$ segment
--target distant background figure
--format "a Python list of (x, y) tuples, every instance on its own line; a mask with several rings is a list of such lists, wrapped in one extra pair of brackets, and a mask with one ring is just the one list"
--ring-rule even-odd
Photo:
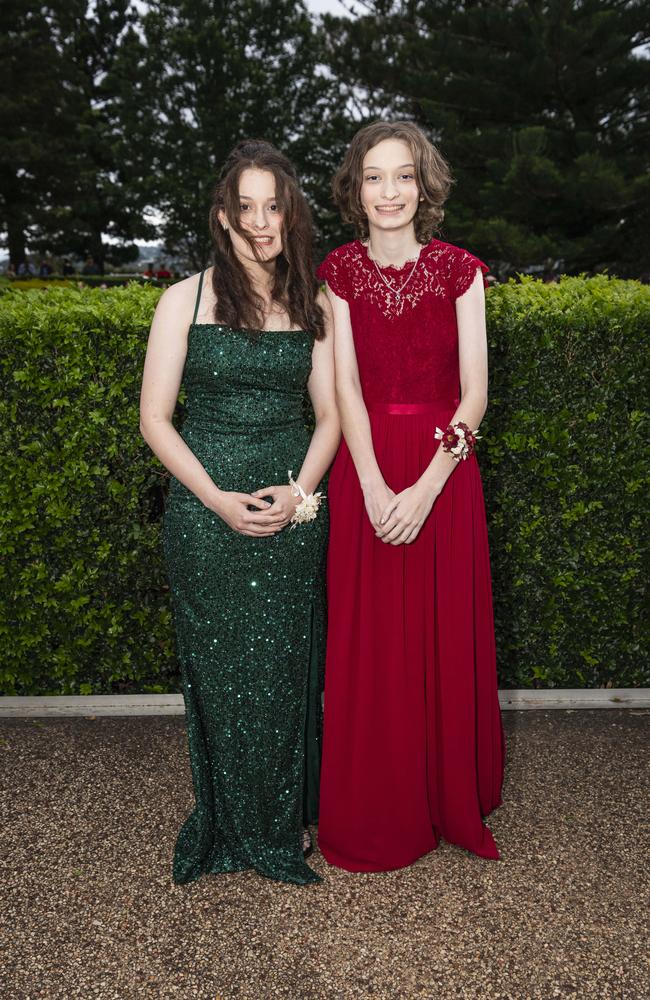
[(90, 254), (86, 259), (81, 271), (82, 275), (98, 275), (101, 273), (100, 269), (95, 260)]
[(62, 275), (67, 276), (75, 275), (76, 271), (74, 267), (67, 258), (63, 260), (62, 269)]

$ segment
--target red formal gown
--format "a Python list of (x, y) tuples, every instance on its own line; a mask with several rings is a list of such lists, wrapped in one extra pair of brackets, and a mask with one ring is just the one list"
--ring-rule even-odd
[[(481, 479), (475, 455), (457, 464), (414, 543), (395, 547), (378, 539), (366, 513), (358, 476), (347, 446), (342, 442), (330, 474), (328, 497), (331, 524), (328, 563), (328, 624), (319, 838), (319, 847), (329, 863), (351, 871), (381, 871), (404, 867), (438, 846), (440, 837), (485, 858), (498, 859), (499, 852), (484, 819), (501, 801), (505, 749), (497, 686), (489, 553)], [(417, 481), (437, 449), (435, 427), (445, 428), (459, 404), (459, 361), (455, 300), (467, 290), (483, 263), (467, 251), (434, 239), (421, 250), (418, 263), (399, 297), (395, 293), (410, 275), (414, 263), (379, 269), (358, 239), (331, 252), (317, 272), (336, 295), (348, 301), (363, 395), (370, 420), (374, 450), (386, 483), (396, 494)]]

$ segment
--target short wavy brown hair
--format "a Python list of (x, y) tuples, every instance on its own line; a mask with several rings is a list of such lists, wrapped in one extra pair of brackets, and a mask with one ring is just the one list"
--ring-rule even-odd
[(443, 205), (454, 181), (448, 163), (419, 127), (413, 123), (405, 121), (387, 121), (379, 120), (364, 127), (355, 134), (339, 169), (333, 178), (332, 187), (333, 196), (344, 221), (355, 226), (359, 238), (367, 238), (369, 233), (366, 213), (362, 205), (360, 195), (363, 177), (363, 162), (368, 151), (387, 138), (405, 141), (411, 149), (415, 165), (416, 180), (422, 200), (419, 204), (414, 220), (416, 239), (424, 245), (432, 239), (434, 232), (438, 232), (444, 217)]

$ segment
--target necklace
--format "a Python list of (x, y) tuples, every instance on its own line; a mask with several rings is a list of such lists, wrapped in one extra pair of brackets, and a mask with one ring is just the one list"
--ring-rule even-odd
[(401, 299), (401, 294), (413, 275), (416, 269), (420, 259), (421, 250), (408, 275), (399, 288), (395, 288), (388, 280), (381, 271), (375, 259), (368, 254), (369, 259), (372, 260), (378, 275), (381, 280), (388, 289), (388, 290), (394, 294), (396, 300), (396, 304), (399, 306)]

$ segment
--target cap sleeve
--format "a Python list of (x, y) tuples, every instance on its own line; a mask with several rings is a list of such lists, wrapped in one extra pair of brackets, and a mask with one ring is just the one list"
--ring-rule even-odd
[(335, 295), (347, 301), (350, 299), (350, 292), (346, 267), (339, 249), (330, 252), (319, 266), (316, 273), (318, 279), (326, 282)]
[(484, 262), (466, 250), (459, 248), (451, 270), (451, 284), (452, 298), (456, 301), (471, 285), (479, 268), (483, 277), (483, 284), (485, 288), (489, 287), (489, 283), (485, 277), (490, 268)]

